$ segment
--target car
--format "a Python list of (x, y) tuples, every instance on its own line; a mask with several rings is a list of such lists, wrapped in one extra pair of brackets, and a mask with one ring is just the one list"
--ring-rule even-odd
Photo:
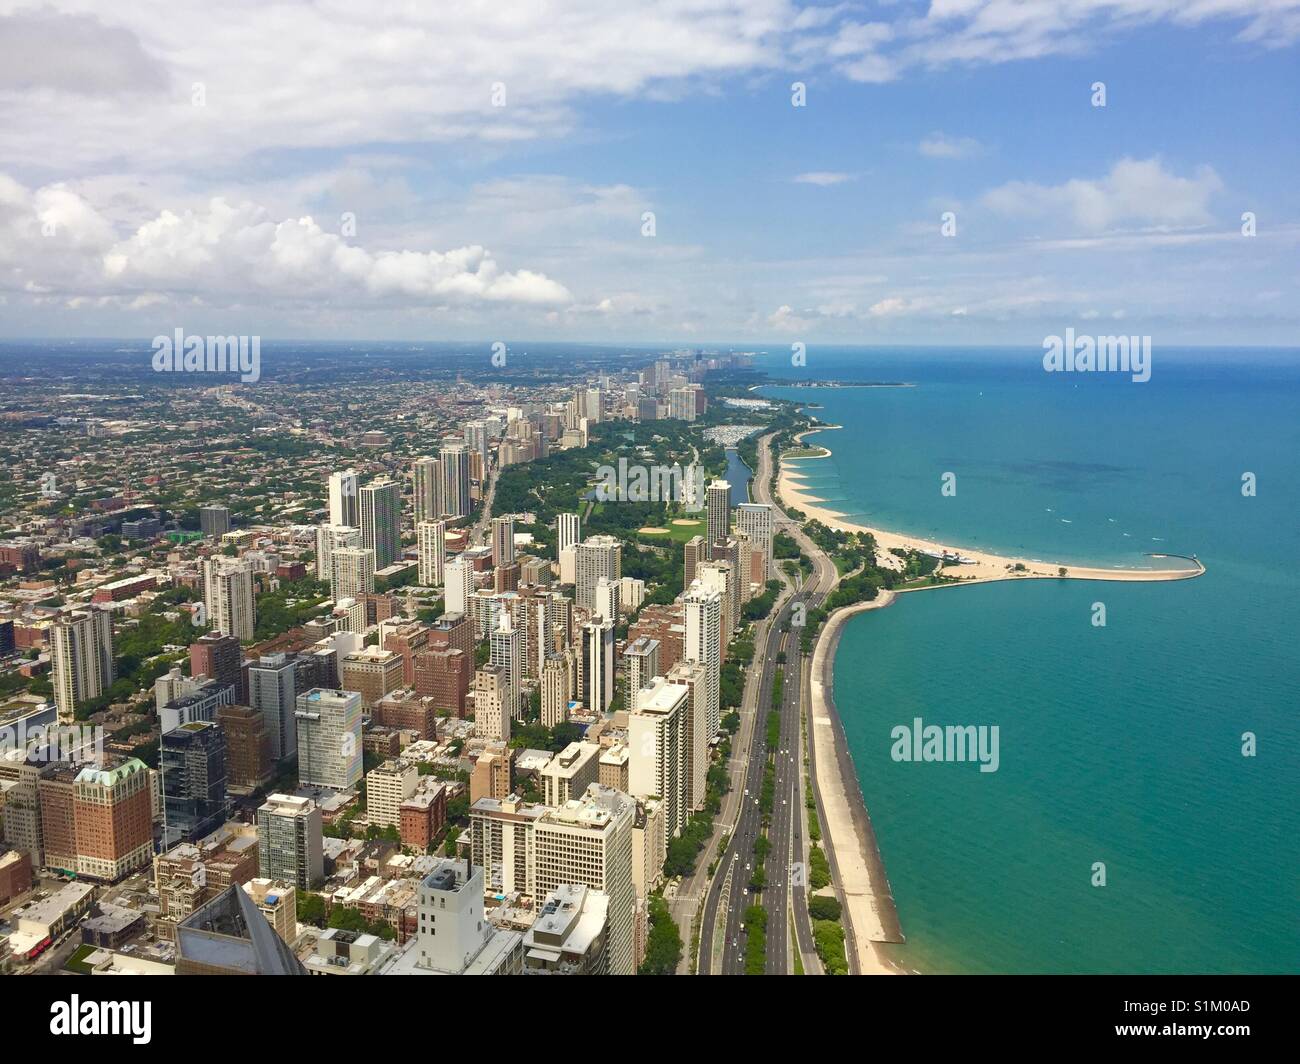
[(743, 922), (739, 924), (739, 931), (743, 934), (745, 930), (745, 926)]

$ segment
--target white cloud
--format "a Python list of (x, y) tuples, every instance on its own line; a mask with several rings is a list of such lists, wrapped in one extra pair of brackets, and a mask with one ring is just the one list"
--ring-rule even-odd
[(854, 175), (845, 172), (823, 171), (813, 171), (797, 175), (792, 179), (794, 183), (809, 184), (824, 187), (833, 186), (854, 180)]
[(372, 252), (324, 229), (311, 216), (277, 220), (256, 204), (215, 198), (201, 210), (164, 211), (123, 237), (90, 202), (60, 185), (31, 191), (0, 174), (0, 259), (8, 287), (61, 294), (70, 301), (120, 298), (126, 307), (150, 306), (164, 296), (200, 296), (212, 306), (268, 297), (287, 303), (325, 299), (356, 305), (387, 304), (433, 306), (492, 304), (554, 307), (572, 301), (564, 285), (530, 268), (506, 272), (486, 249), (475, 244), (448, 251), (383, 250)]
[(1215, 171), (1207, 166), (1199, 167), (1191, 178), (1169, 173), (1157, 159), (1136, 160), (1124, 158), (1117, 162), (1106, 176), (1092, 180), (1077, 178), (1052, 187), (1018, 180), (991, 190), (982, 197), (983, 205), (1009, 218), (1061, 220), (1095, 233), (1121, 225), (1186, 227), (1205, 224), (1211, 219), (1209, 200), (1224, 186)]
[(970, 157), (979, 154), (983, 149), (978, 140), (968, 137), (952, 137), (940, 131), (936, 131), (921, 140), (918, 145), (918, 151), (923, 155), (931, 158), (958, 159)]

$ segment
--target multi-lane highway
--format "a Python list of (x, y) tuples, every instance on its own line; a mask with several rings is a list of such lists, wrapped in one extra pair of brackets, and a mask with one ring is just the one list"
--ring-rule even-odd
[[(778, 509), (775, 515), (777, 529), (794, 536), (814, 565), (813, 573), (783, 605), (756, 647), (756, 661), (761, 671), (752, 708), (753, 720), (747, 748), (736, 753), (745, 758), (744, 786), (736, 822), (707, 893), (701, 926), (698, 970), (703, 974), (744, 974), (747, 931), (742, 929), (748, 907), (762, 903), (767, 915), (765, 973), (782, 974), (792, 971), (788, 913), (793, 907), (798, 948), (804, 956), (812, 957), (813, 945), (803, 876), (791, 873), (803, 864), (800, 720), (804, 687), (798, 620), (819, 605), (838, 579), (833, 563)], [(758, 896), (750, 887), (755, 860), (755, 842), (763, 831), (762, 792), (764, 774), (770, 762), (774, 768), (774, 791), (767, 833), (769, 849), (764, 862), (765, 886)], [(754, 484), (756, 501), (774, 504), (769, 489), (771, 470), (770, 437), (761, 439), (759, 449), (759, 465)], [(768, 750), (767, 722), (777, 670), (782, 672), (779, 739), (774, 749)]]

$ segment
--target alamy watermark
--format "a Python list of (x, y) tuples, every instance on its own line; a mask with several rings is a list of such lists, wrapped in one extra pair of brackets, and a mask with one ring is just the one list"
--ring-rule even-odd
[(684, 467), (678, 463), (671, 466), (655, 465), (629, 464), (626, 458), (620, 458), (617, 467), (602, 465), (596, 470), (599, 481), (595, 490), (595, 498), (601, 502), (621, 501), (628, 502), (674, 502), (693, 512), (704, 508), (706, 475), (703, 466), (691, 464)]
[(183, 328), (176, 328), (172, 336), (158, 335), (152, 341), (153, 355), (152, 364), (155, 372), (220, 373), (238, 374), (243, 383), (256, 383), (260, 378), (260, 336), (210, 336), (186, 335)]
[(19, 721), (16, 727), (9, 725), (0, 727), (0, 755), (15, 750), (23, 751), (27, 761), (37, 763), (103, 764), (105, 754), (105, 733), (102, 726), (81, 726), (64, 724), (28, 727), (24, 721)]
[(1043, 367), (1048, 372), (1114, 372), (1131, 373), (1133, 382), (1145, 382), (1150, 379), (1152, 346), (1150, 336), (1104, 336), (1076, 335), (1073, 328), (1066, 328), (1064, 337), (1051, 335), (1043, 340)]
[(1000, 762), (1000, 731), (998, 725), (924, 725), (921, 717), (916, 717), (911, 725), (901, 724), (893, 727), (890, 734), (894, 742), (891, 748), (891, 759), (896, 762), (978, 762), (982, 773), (997, 772)]

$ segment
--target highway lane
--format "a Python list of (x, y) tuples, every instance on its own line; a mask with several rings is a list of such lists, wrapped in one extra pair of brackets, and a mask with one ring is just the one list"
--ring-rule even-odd
[[(784, 670), (779, 739), (774, 753), (775, 789), (768, 834), (770, 846), (765, 862), (766, 884), (761, 899), (767, 911), (767, 952), (764, 969), (770, 975), (790, 972), (788, 907), (794, 906), (795, 932), (802, 952), (812, 955), (814, 948), (803, 875), (792, 875), (793, 866), (803, 864), (801, 720), (806, 690), (799, 627), (793, 624), (795, 605), (801, 605), (805, 613), (819, 607), (839, 579), (833, 563), (782, 510), (776, 508), (775, 527), (791, 535), (814, 565), (813, 574), (780, 609), (755, 654), (761, 670), (744, 775), (745, 785), (739, 817), (706, 895), (700, 938), (699, 973), (744, 974), (746, 935), (741, 929), (746, 909), (757, 901), (749, 887), (754, 861), (754, 844), (763, 827), (759, 798), (768, 761), (767, 722), (776, 668)], [(770, 492), (771, 459), (770, 436), (759, 441), (759, 469), (754, 481), (755, 500), (776, 506)], [(713, 954), (719, 909), (724, 923), (721, 964), (714, 965)], [(783, 654), (785, 665), (777, 665)]]

